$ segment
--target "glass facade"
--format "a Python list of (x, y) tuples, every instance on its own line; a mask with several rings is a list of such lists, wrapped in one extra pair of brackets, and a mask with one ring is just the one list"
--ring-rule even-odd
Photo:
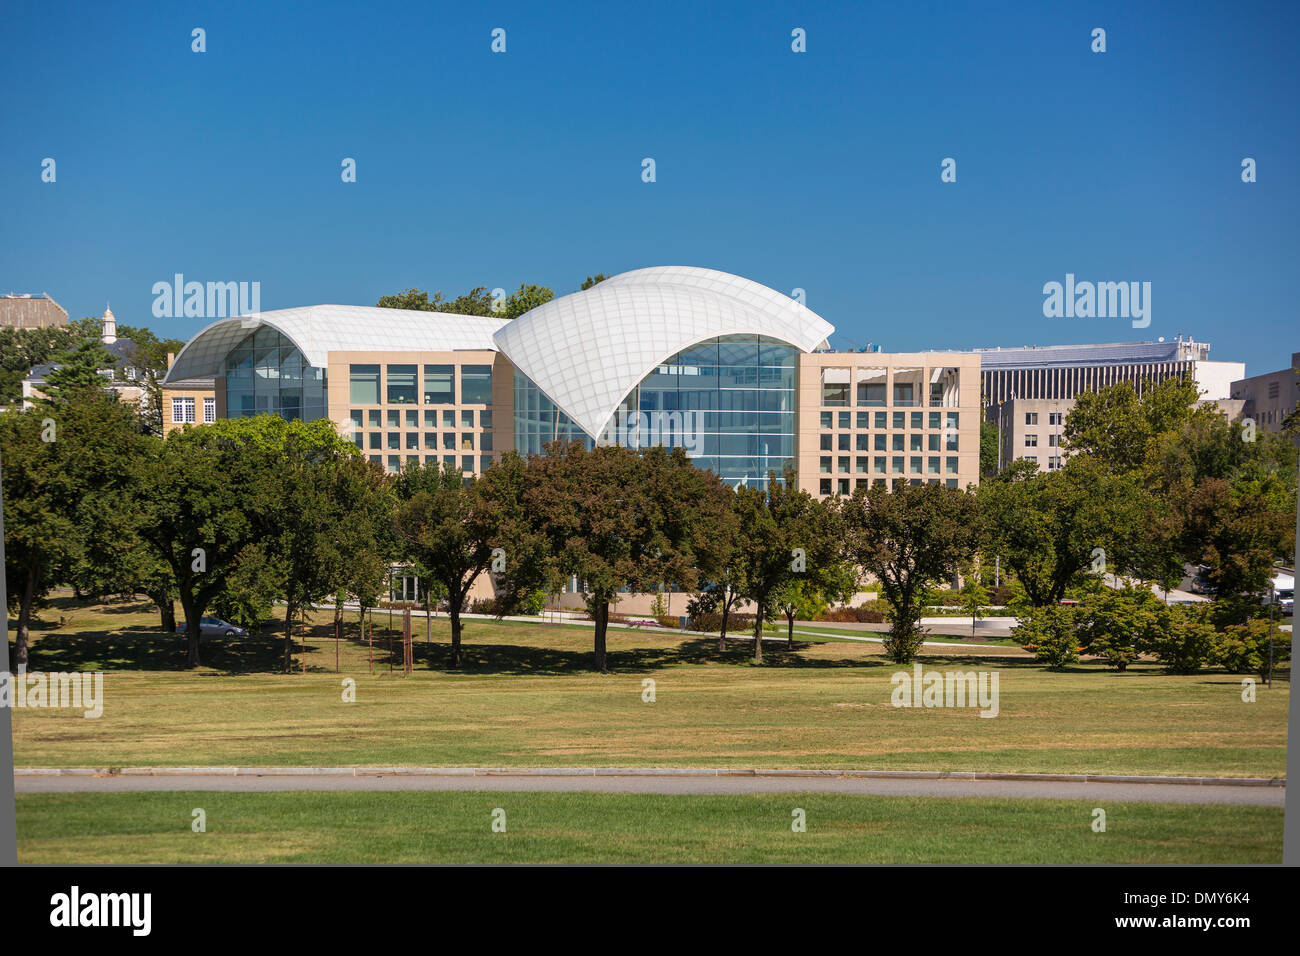
[[(228, 417), (235, 418), (266, 414), (279, 415), (287, 420), (298, 419), (311, 421), (327, 417), (327, 386), (325, 369), (309, 365), (290, 340), (274, 329), (263, 325), (243, 339), (226, 357), (225, 378)], [(374, 388), (378, 389), (378, 371), (375, 367)], [(351, 387), (355, 389), (359, 386), (355, 378)]]
[[(794, 467), (797, 348), (777, 340), (753, 335), (734, 335), (705, 340), (674, 354), (649, 373), (625, 398), (603, 441), (637, 447), (680, 444), (698, 467), (711, 469), (729, 484), (765, 485), (769, 471), (781, 476), (786, 467)], [(580, 440), (589, 448), (596, 443), (568, 419), (528, 378), (515, 372), (515, 445), (520, 454), (538, 454), (552, 440)]]

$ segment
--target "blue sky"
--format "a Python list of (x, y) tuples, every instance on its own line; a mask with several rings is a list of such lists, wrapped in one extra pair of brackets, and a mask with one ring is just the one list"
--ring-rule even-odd
[[(567, 294), (588, 274), (663, 264), (701, 265), (739, 273), (785, 292), (805, 288), (808, 305), (837, 326), (836, 347), (878, 343), (887, 351), (1147, 339), (1184, 333), (1213, 343), (1211, 358), (1245, 361), (1251, 374), (1283, 368), (1300, 344), (1295, 298), (1298, 206), (1296, 4), (1182, 3), (1049, 4), (541, 3), (528, 4), (238, 3), (130, 5), (50, 2), (5, 10), (5, 56), (0, 61), (0, 205), (5, 209), (0, 291), (48, 291), (76, 318), (112, 306), (119, 320), (185, 339), (206, 322), (152, 317), (153, 284), (181, 273), (193, 281), (260, 281), (263, 310), (326, 302), (364, 304), (411, 286), (448, 293), (537, 282)], [(1069, 273), (1083, 280), (1152, 282), (1151, 327), (1134, 330), (1126, 319), (1044, 318), (1042, 286)], [(342, 158), (357, 159), (357, 183), (340, 182)], [(957, 160), (957, 183), (939, 182), (944, 157)], [(507, 53), (490, 52), (492, 28), (506, 29)], [(1257, 160), (1258, 182), (1241, 182), (1242, 158)], [(207, 53), (191, 52), (192, 28), (206, 29)], [(807, 53), (791, 52), (793, 28), (807, 30)], [(1090, 51), (1092, 28), (1106, 29), (1106, 53)], [(641, 182), (642, 158), (655, 158), (657, 182)], [(56, 159), (57, 182), (41, 182), (43, 158)]]

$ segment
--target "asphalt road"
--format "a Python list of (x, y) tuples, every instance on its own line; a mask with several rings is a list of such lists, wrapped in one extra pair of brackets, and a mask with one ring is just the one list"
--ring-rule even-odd
[(1009, 777), (989, 779), (767, 775), (655, 774), (640, 775), (554, 774), (469, 774), (349, 772), (333, 774), (255, 774), (207, 773), (148, 775), (15, 775), (16, 793), (191, 791), (264, 792), (295, 791), (389, 791), (586, 792), (652, 794), (730, 794), (825, 793), (890, 796), (1021, 798), (1088, 800), (1099, 804), (1127, 802), (1285, 806), (1284, 786), (1028, 779)]

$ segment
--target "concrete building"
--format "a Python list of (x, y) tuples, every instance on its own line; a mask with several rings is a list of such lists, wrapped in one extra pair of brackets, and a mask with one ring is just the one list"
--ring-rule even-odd
[(372, 461), (393, 473), (412, 462), (449, 463), (469, 474), (482, 473), (506, 448), (530, 455), (557, 438), (644, 446), (681, 444), (695, 463), (733, 484), (764, 485), (769, 473), (798, 465), (800, 485), (815, 494), (845, 493), (865, 482), (933, 482), (961, 488), (978, 481), (979, 357), (971, 353), (835, 353), (826, 345), (833, 326), (786, 296), (739, 276), (689, 267), (659, 267), (615, 275), (588, 290), (553, 300), (514, 320), (326, 304), (216, 321), (187, 343), (167, 375), (166, 384), (211, 376), (217, 418), (268, 413), (307, 419), (331, 418)]
[(1179, 336), (1173, 342), (1152, 342), (981, 349), (974, 350), (981, 357), (982, 399), (990, 421), (998, 421), (998, 406), (1013, 399), (1069, 399), (1084, 391), (1094, 391), (1122, 381), (1131, 382), (1141, 394), (1143, 380), (1156, 385), (1169, 378), (1190, 375), (1197, 383), (1202, 398), (1211, 400), (1230, 399), (1233, 380), (1244, 375), (1244, 363), (1209, 360), (1210, 344)]
[(162, 408), (162, 427), (164, 436), (174, 430), (187, 424), (207, 424), (217, 421), (216, 390), (216, 380), (209, 377), (179, 380), (160, 384)]
[(1231, 383), (1231, 397), (1244, 402), (1243, 415), (1254, 420), (1258, 428), (1275, 433), (1280, 431), (1285, 418), (1300, 406), (1300, 378), (1294, 369), (1300, 368), (1300, 351), (1291, 354), (1290, 367), (1274, 372), (1236, 380)]
[(46, 293), (34, 294), (10, 294), (0, 295), (0, 327), (8, 327), (24, 329), (58, 326), (67, 326), (69, 313)]

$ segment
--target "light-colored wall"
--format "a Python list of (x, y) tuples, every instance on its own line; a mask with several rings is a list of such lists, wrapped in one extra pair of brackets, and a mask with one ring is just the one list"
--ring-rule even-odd
[[(870, 484), (879, 479), (929, 482), (936, 479), (943, 484), (954, 478), (959, 489), (979, 482), (980, 362), (979, 354), (950, 352), (891, 353), (825, 352), (800, 355), (798, 362), (796, 457), (800, 488), (823, 497), (823, 481), (829, 478), (831, 493), (843, 493), (845, 479), (850, 493), (864, 481)], [(886, 404), (882, 406), (858, 406), (854, 369), (886, 369)], [(928, 392), (931, 369), (955, 368), (958, 378), (954, 405), (930, 406)], [(823, 371), (827, 369), (849, 369), (850, 397), (848, 406), (823, 406)], [(897, 369), (921, 369), (921, 402), (913, 406), (893, 405), (895, 373)], [(950, 411), (958, 414), (957, 451), (946, 450), (941, 429)], [(912, 451), (911, 434), (922, 434), (922, 451)], [(904, 413), (904, 428), (894, 428), (894, 412)], [(822, 428), (822, 412), (831, 412), (832, 428)], [(885, 428), (876, 428), (876, 412), (886, 412)], [(940, 436), (938, 452), (929, 448), (931, 432)], [(885, 434), (886, 451), (876, 449), (876, 434)], [(893, 449), (895, 434), (903, 434), (903, 451)], [(830, 452), (821, 448), (823, 434), (832, 435)], [(913, 412), (921, 413), (921, 429), (912, 429)], [(912, 458), (921, 458), (921, 474), (912, 473)], [(956, 474), (947, 471), (947, 458), (957, 458)], [(939, 458), (939, 474), (929, 471), (931, 457)], [(840, 412), (849, 412), (848, 428), (840, 428)], [(931, 427), (931, 412), (940, 412), (939, 428)], [(877, 457), (885, 457), (885, 472), (876, 471)], [(830, 457), (831, 472), (822, 472), (823, 457)], [(848, 457), (849, 472), (840, 470), (840, 458)], [(848, 450), (841, 450), (841, 434), (848, 435)], [(893, 469), (897, 457), (903, 458), (903, 472)], [(866, 457), (866, 473), (859, 471), (859, 457)], [(859, 435), (866, 436), (867, 450), (859, 449)], [(867, 413), (866, 427), (860, 427), (859, 413)]]
[(1283, 420), (1300, 404), (1300, 383), (1293, 369), (1300, 366), (1300, 352), (1291, 354), (1291, 366), (1274, 372), (1233, 381), (1230, 390), (1231, 397), (1244, 401), (1244, 414), (1254, 420), (1258, 428), (1275, 433), (1280, 432)]
[[(412, 456), (425, 463), (434, 460), (441, 463), (447, 455), (455, 458), (457, 466), (463, 466), (465, 456), (473, 459), (473, 473), (480, 473), (483, 455), (494, 461), (514, 445), (513, 422), (513, 368), (504, 356), (490, 349), (443, 352), (338, 351), (329, 353), (327, 374), (328, 416), (342, 431), (350, 428), (362, 437), (361, 451), (368, 459), (378, 455), (380, 464), (391, 469), (390, 456), (397, 456), (404, 465)], [(456, 401), (452, 404), (424, 404), (424, 365), (455, 365)], [(387, 404), (387, 368), (390, 364), (417, 366), (417, 404)], [(350, 368), (354, 364), (380, 366), (380, 404), (355, 405), (351, 403)], [(492, 406), (462, 402), (462, 367), (466, 365), (492, 366)], [(388, 448), (388, 433), (400, 434), (399, 449)], [(454, 427), (443, 425), (443, 411), (453, 411)], [(361, 427), (352, 427), (352, 411), (362, 411)], [(445, 433), (454, 435), (454, 448), (443, 448)], [(462, 425), (462, 412), (472, 412), (473, 425)], [(491, 433), (492, 449), (483, 449), (483, 433)], [(482, 423), (483, 411), (491, 411), (491, 425), (485, 428)], [(473, 450), (462, 447), (464, 435), (472, 435)], [(389, 412), (398, 412), (398, 426), (389, 426)], [(381, 414), (378, 428), (370, 423), (373, 410)], [(415, 433), (416, 448), (407, 448), (408, 434)], [(437, 447), (428, 446), (426, 436), (437, 435)], [(372, 434), (380, 434), (379, 449), (372, 448)], [(416, 426), (408, 425), (408, 412), (416, 412)], [(434, 413), (433, 424), (427, 424), (427, 412)]]
[[(194, 424), (205, 424), (204, 400), (210, 398), (216, 400), (215, 386), (187, 385), (173, 386), (165, 386), (161, 388), (163, 430), (164, 436), (177, 428), (184, 426), (184, 422), (176, 420), (173, 413), (173, 398), (190, 398), (194, 399), (195, 415)], [(217, 402), (216, 419), (224, 416), (224, 410)]]

